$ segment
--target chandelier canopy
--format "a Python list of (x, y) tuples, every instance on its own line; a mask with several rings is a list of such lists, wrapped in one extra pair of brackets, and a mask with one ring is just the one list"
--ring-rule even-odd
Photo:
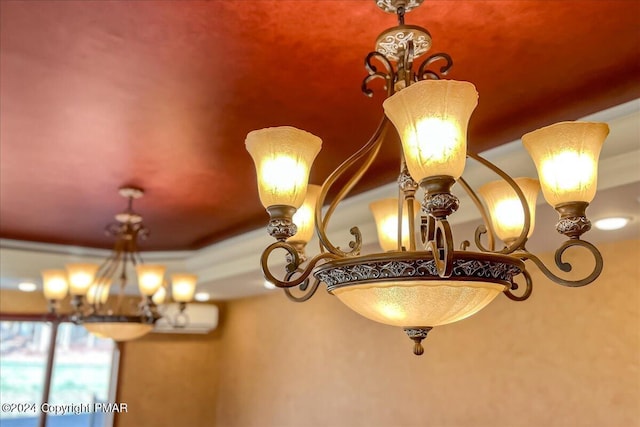
[[(56, 313), (61, 303), (69, 293), (71, 297), (72, 312), (71, 320), (84, 326), (90, 333), (103, 338), (109, 338), (119, 341), (127, 341), (141, 337), (151, 331), (156, 321), (163, 317), (158, 305), (164, 303), (166, 297), (165, 266), (157, 264), (145, 264), (138, 249), (138, 240), (146, 238), (149, 232), (142, 222), (142, 217), (133, 211), (133, 201), (143, 196), (143, 190), (126, 186), (119, 190), (120, 195), (129, 200), (125, 212), (115, 215), (116, 222), (108, 225), (104, 231), (115, 238), (114, 249), (101, 265), (89, 263), (73, 263), (65, 265), (65, 270), (42, 270), (44, 296), (48, 300), (50, 312)], [(190, 274), (171, 274), (173, 300), (179, 303), (180, 312), (172, 321), (176, 327), (185, 326), (188, 321), (185, 311), (187, 303), (192, 300), (196, 289), (197, 276)], [(134, 270), (137, 275), (138, 288), (143, 300), (136, 306), (131, 306), (130, 301), (125, 296), (125, 289), (129, 283), (129, 277)], [(117, 288), (117, 295), (110, 299), (111, 290), (114, 283)]]
[[(550, 279), (563, 286), (576, 287), (592, 283), (602, 272), (603, 260), (597, 248), (580, 237), (591, 228), (585, 210), (595, 195), (598, 157), (609, 128), (605, 123), (562, 122), (525, 134), (521, 140), (534, 161), (540, 179), (513, 177), (467, 148), (467, 124), (478, 102), (478, 92), (470, 82), (443, 80), (454, 62), (447, 53), (432, 54), (413, 65), (432, 48), (431, 34), (424, 28), (404, 24), (405, 13), (421, 5), (422, 0), (375, 0), (378, 8), (398, 16), (398, 25), (383, 32), (376, 41), (376, 50), (367, 55), (362, 91), (372, 97), (371, 81), (383, 80), (386, 92), (383, 118), (368, 142), (336, 169), (320, 187), (307, 185), (309, 170), (323, 143), (318, 137), (289, 126), (252, 131), (247, 135), (246, 146), (256, 166), (260, 199), (270, 216), (267, 230), (277, 241), (265, 249), (260, 262), (266, 279), (281, 289), (294, 301), (306, 301), (315, 293), (320, 283), (352, 310), (374, 321), (403, 328), (413, 342), (416, 356), (424, 352), (421, 342), (433, 327), (455, 322), (475, 314), (501, 293), (518, 302), (530, 297), (533, 284), (524, 261), (531, 261)], [(337, 206), (362, 177), (377, 156), (386, 134), (394, 127), (401, 138), (401, 159), (397, 198), (374, 202), (370, 206), (376, 221), (380, 245), (384, 252), (362, 256), (362, 236), (357, 226), (350, 229), (353, 238), (347, 250), (334, 245), (327, 235), (327, 226)], [(575, 245), (587, 250), (596, 260), (592, 271), (586, 277), (573, 281), (560, 277), (524, 247), (534, 228), (536, 200), (541, 188), (546, 201), (560, 213), (556, 230), (568, 238), (556, 251), (555, 264), (563, 272), (569, 272), (572, 266), (562, 260), (564, 252)], [(466, 191), (483, 218), (473, 238), (477, 250), (470, 250), (471, 244), (467, 239), (457, 251), (448, 218), (459, 209), (459, 199), (450, 191), (456, 183)], [(463, 176), (467, 159), (475, 160), (496, 174), (501, 180), (483, 185), (476, 193)], [(309, 230), (309, 215), (303, 222), (296, 214), (315, 211), (314, 221), (321, 252), (307, 261), (305, 248), (312, 235), (297, 230)], [(279, 249), (286, 251), (286, 270), (277, 277), (268, 264), (271, 253)], [(330, 189), (351, 170), (352, 175), (323, 212)], [(424, 194), (420, 208), (416, 206), (416, 193)], [(505, 244), (497, 250), (497, 238)], [(303, 295), (290, 292), (297, 287)], [(429, 68), (439, 62), (437, 71)]]

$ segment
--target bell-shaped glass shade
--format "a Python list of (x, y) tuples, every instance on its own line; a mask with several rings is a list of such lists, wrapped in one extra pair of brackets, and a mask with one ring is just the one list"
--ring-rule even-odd
[(469, 119), (477, 104), (478, 94), (473, 84), (466, 82), (447, 80), (425, 80), (413, 84), (385, 100), (383, 106), (386, 114), (396, 127), (401, 138), (403, 150), (409, 172), (419, 184), (425, 178), (439, 175), (448, 176), (458, 179), (463, 173), (466, 157), (467, 128)]
[(539, 177), (544, 197), (549, 204), (554, 207), (564, 203), (575, 202), (591, 202), (596, 193), (598, 160), (601, 149), (605, 139), (609, 132), (609, 126), (604, 123), (582, 122), (560, 122), (526, 134), (522, 138), (523, 144), (535, 163)]
[(504, 291), (505, 286), (494, 283), (477, 281), (423, 280), (413, 280), (409, 281), (393, 281), (375, 284), (366, 284), (337, 288), (333, 292), (344, 304), (361, 315), (375, 321), (388, 325), (405, 327), (412, 326), (436, 326), (459, 321), (474, 314), (486, 306), (499, 294)]
[(314, 233), (316, 203), (322, 187), (318, 185), (309, 184), (307, 188), (307, 192), (303, 203), (301, 207), (297, 209), (292, 219), (294, 223), (297, 227), (297, 231), (295, 235), (287, 239), (289, 241), (293, 241), (307, 243), (310, 241)]
[[(383, 251), (387, 251), (398, 250), (398, 200), (394, 198), (389, 198), (372, 202), (369, 207), (374, 216), (377, 229), (378, 240), (379, 244)], [(402, 244), (405, 248), (409, 248), (409, 244), (410, 238), (408, 210), (406, 201), (405, 200), (402, 216)]]
[(65, 266), (69, 283), (69, 290), (71, 295), (77, 295), (81, 296), (85, 295), (87, 291), (94, 281), (96, 273), (99, 267), (97, 264), (82, 263), (66, 264)]
[(47, 300), (59, 301), (64, 299), (68, 292), (67, 272), (64, 270), (45, 270), (41, 272), (43, 280), (43, 289), (44, 295)]
[(153, 294), (152, 299), (153, 303), (157, 305), (160, 305), (165, 303), (167, 295), (167, 291), (165, 287), (163, 286), (162, 286)]
[[(493, 227), (498, 237), (504, 241), (506, 241), (518, 238), (524, 226), (524, 213), (521, 202), (513, 188), (505, 180), (498, 180), (486, 184), (479, 188), (478, 191), (487, 204), (489, 211)], [(523, 193), (527, 203), (530, 215), (530, 225), (527, 237), (530, 237), (534, 229), (535, 220), (536, 202), (537, 196), (540, 190), (540, 185), (538, 180), (530, 178), (515, 178), (514, 180)]]
[(86, 296), (87, 302), (90, 304), (96, 304), (101, 305), (106, 303), (108, 299), (110, 290), (111, 283), (110, 279), (106, 281), (101, 281), (98, 283), (93, 283), (87, 291)]
[(196, 285), (198, 276), (193, 274), (171, 274), (172, 290), (172, 297), (174, 301), (179, 302), (188, 302), (192, 301), (195, 293)]
[(165, 266), (161, 265), (154, 265), (142, 264), (136, 266), (136, 269), (139, 289), (142, 295), (147, 296), (152, 296), (163, 284), (164, 278)]
[(110, 322), (93, 322), (91, 323), (83, 323), (83, 325), (87, 331), (100, 338), (107, 338), (112, 339), (115, 341), (130, 341), (141, 337), (149, 333), (153, 328), (153, 324), (140, 323)]
[(320, 150), (322, 142), (320, 138), (310, 133), (291, 127), (286, 126), (269, 128), (253, 131), (248, 134), (245, 142), (246, 148), (252, 157), (256, 168), (260, 200), (265, 208), (277, 205), (284, 205), (296, 208), (301, 206), (305, 197), (310, 169), (315, 158)]

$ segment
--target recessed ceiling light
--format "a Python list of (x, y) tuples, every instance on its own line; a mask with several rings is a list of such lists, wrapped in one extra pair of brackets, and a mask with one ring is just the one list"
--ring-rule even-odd
[(274, 284), (267, 280), (265, 280), (264, 283), (264, 287), (267, 289), (276, 289), (276, 286)]
[(603, 218), (595, 221), (594, 224), (595, 227), (601, 230), (616, 230), (624, 227), (630, 222), (630, 218), (626, 217), (609, 217), (607, 218)]
[(206, 292), (197, 292), (194, 297), (195, 300), (201, 302), (205, 302), (210, 300), (210, 294)]
[(18, 284), (18, 288), (20, 291), (27, 292), (32, 292), (36, 290), (37, 289), (37, 285), (31, 282), (22, 282)]

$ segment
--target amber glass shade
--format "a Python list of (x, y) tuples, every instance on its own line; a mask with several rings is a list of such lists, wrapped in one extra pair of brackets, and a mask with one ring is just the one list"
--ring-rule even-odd
[(77, 295), (81, 296), (85, 295), (87, 291), (93, 282), (99, 266), (97, 264), (77, 263), (72, 264), (68, 264), (65, 266), (67, 273), (69, 284), (69, 290), (71, 295)]
[[(374, 216), (377, 229), (378, 241), (383, 251), (398, 250), (398, 200), (394, 198), (389, 198), (376, 201), (371, 203), (369, 207)], [(405, 201), (402, 217), (402, 244), (405, 248), (409, 248), (409, 220), (407, 206)]]
[(47, 300), (53, 300), (58, 301), (64, 299), (68, 292), (67, 274), (65, 270), (45, 270), (41, 272), (43, 280), (43, 289), (44, 295)]
[(91, 285), (87, 291), (86, 296), (87, 302), (90, 304), (105, 304), (107, 301), (109, 296), (111, 281), (100, 281), (100, 283), (95, 283)]
[(157, 305), (160, 305), (165, 303), (167, 295), (167, 291), (165, 287), (163, 286), (162, 286), (153, 294), (152, 299), (153, 303)]
[(526, 134), (522, 138), (523, 144), (535, 163), (545, 199), (553, 207), (570, 202), (591, 202), (596, 193), (598, 160), (603, 143), (609, 132), (608, 125), (604, 123), (582, 122), (560, 122)]
[(139, 338), (150, 332), (153, 328), (153, 324), (116, 322), (96, 322), (94, 323), (83, 323), (84, 328), (94, 335), (101, 338), (109, 338), (118, 341), (127, 341)]
[(459, 321), (474, 314), (486, 306), (499, 294), (504, 290), (505, 286), (489, 282), (471, 281), (466, 282), (445, 280), (414, 280), (410, 281), (395, 281), (373, 284), (365, 284), (335, 289), (333, 293), (347, 306), (361, 315), (375, 321), (385, 324), (404, 327), (415, 326), (427, 326), (431, 327)]
[(419, 183), (425, 178), (440, 175), (458, 178), (462, 175), (465, 166), (467, 129), (469, 119), (477, 104), (478, 95), (474, 85), (470, 83), (450, 80), (426, 80), (412, 84), (384, 101), (383, 106), (386, 114), (396, 127), (401, 138), (404, 155), (410, 174)]
[(262, 129), (250, 132), (246, 138), (245, 145), (253, 160), (256, 168), (260, 200), (265, 208), (277, 205), (284, 205), (296, 208), (301, 206), (305, 197), (310, 169), (315, 158), (320, 150), (322, 142), (320, 138), (310, 133), (291, 127), (286, 126)]
[(172, 297), (174, 301), (179, 302), (188, 302), (192, 301), (195, 293), (196, 285), (198, 276), (193, 274), (171, 274), (172, 290)]
[(163, 285), (164, 277), (165, 267), (161, 265), (152, 265), (145, 264), (136, 266), (136, 270), (138, 279), (138, 286), (142, 295), (147, 296), (151, 296)]
[(302, 207), (298, 208), (293, 217), (293, 221), (297, 228), (296, 234), (288, 239), (288, 241), (292, 241), (308, 243), (313, 238), (315, 222), (315, 209), (317, 200), (321, 191), (321, 187), (318, 185), (308, 184), (307, 191)]
[[(521, 202), (513, 188), (505, 180), (498, 180), (486, 184), (479, 188), (478, 191), (485, 201), (488, 207), (493, 227), (498, 237), (504, 241), (506, 241), (518, 238), (524, 226), (524, 213)], [(530, 237), (534, 229), (535, 220), (536, 202), (537, 196), (540, 190), (540, 185), (538, 180), (530, 178), (515, 178), (514, 180), (523, 193), (527, 203), (530, 215), (530, 225), (527, 237)]]

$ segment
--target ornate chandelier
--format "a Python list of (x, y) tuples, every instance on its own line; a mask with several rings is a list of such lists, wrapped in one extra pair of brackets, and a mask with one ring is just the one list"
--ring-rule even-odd
[[(55, 314), (68, 292), (71, 296), (72, 314), (70, 318), (73, 322), (83, 325), (90, 333), (119, 341), (126, 341), (138, 338), (151, 331), (156, 321), (162, 317), (157, 305), (163, 303), (166, 296), (164, 275), (166, 269), (164, 265), (154, 264), (144, 264), (138, 249), (138, 240), (147, 238), (149, 232), (142, 222), (142, 217), (132, 210), (133, 200), (143, 197), (144, 191), (138, 188), (126, 187), (119, 190), (120, 195), (128, 199), (127, 207), (125, 211), (115, 215), (116, 222), (108, 225), (104, 231), (116, 240), (112, 252), (101, 265), (88, 263), (77, 263), (67, 264), (65, 270), (42, 270), (44, 296), (49, 302), (49, 311)], [(192, 300), (195, 292), (197, 276), (190, 274), (172, 274), (171, 279), (173, 300), (179, 303), (179, 312), (174, 319), (167, 319), (176, 327), (186, 326), (188, 319), (185, 312), (186, 304)], [(137, 306), (130, 306), (125, 296), (125, 289), (129, 282), (130, 270), (136, 270), (138, 287), (143, 299)], [(113, 283), (118, 287), (117, 297), (109, 301), (110, 293)]]
[[(432, 39), (426, 28), (404, 24), (404, 14), (421, 5), (422, 0), (375, 0), (378, 8), (398, 16), (398, 25), (383, 32), (376, 41), (376, 51), (369, 53), (364, 61), (368, 74), (361, 85), (364, 93), (371, 97), (370, 81), (384, 80), (387, 98), (383, 103), (385, 115), (369, 141), (335, 170), (320, 187), (307, 184), (310, 167), (321, 146), (321, 139), (291, 126), (254, 130), (247, 135), (246, 147), (255, 162), (260, 199), (270, 216), (267, 232), (278, 241), (265, 248), (260, 261), (266, 279), (281, 289), (294, 301), (307, 301), (324, 281), (328, 291), (354, 311), (374, 321), (403, 328), (414, 344), (414, 354), (419, 355), (424, 352), (421, 342), (432, 328), (464, 319), (484, 308), (500, 293), (517, 302), (530, 297), (533, 283), (524, 261), (531, 261), (551, 280), (563, 286), (576, 287), (592, 283), (602, 271), (603, 259), (597, 248), (580, 237), (591, 228), (585, 210), (595, 194), (599, 151), (609, 131), (606, 123), (562, 122), (525, 134), (521, 140), (534, 161), (540, 179), (513, 178), (492, 163), (467, 149), (466, 138), (468, 121), (477, 104), (478, 95), (472, 83), (440, 79), (452, 66), (452, 58), (446, 53), (433, 54), (417, 64), (413, 63), (431, 49)], [(358, 227), (351, 228), (352, 240), (347, 251), (333, 244), (327, 235), (327, 227), (335, 209), (365, 173), (377, 155), (392, 124), (399, 133), (402, 145), (398, 198), (371, 203), (383, 252), (361, 255), (362, 237)], [(573, 280), (560, 278), (524, 246), (534, 227), (536, 197), (541, 188), (546, 200), (560, 215), (556, 230), (568, 238), (555, 252), (555, 265), (564, 273), (573, 267), (562, 259), (566, 249), (576, 246), (586, 249), (596, 261), (592, 271), (584, 278)], [(477, 228), (474, 240), (477, 251), (470, 250), (470, 241), (464, 241), (460, 250), (454, 250), (454, 240), (448, 218), (459, 208), (459, 199), (450, 191), (456, 183), (466, 191), (485, 222)], [(476, 193), (462, 176), (467, 158), (473, 159), (496, 174), (501, 180), (483, 185)], [(270, 254), (279, 249), (286, 251), (286, 269), (278, 278), (269, 265)], [(356, 170), (322, 214), (328, 193), (338, 180), (352, 169)], [(320, 253), (307, 261), (305, 251), (314, 227), (320, 242)], [(418, 191), (424, 194), (419, 216), (415, 202)], [(517, 278), (525, 283), (518, 293)], [(290, 291), (296, 287), (303, 293), (299, 296)], [(439, 71), (428, 68), (440, 62)], [(505, 244), (496, 250), (498, 238)]]

